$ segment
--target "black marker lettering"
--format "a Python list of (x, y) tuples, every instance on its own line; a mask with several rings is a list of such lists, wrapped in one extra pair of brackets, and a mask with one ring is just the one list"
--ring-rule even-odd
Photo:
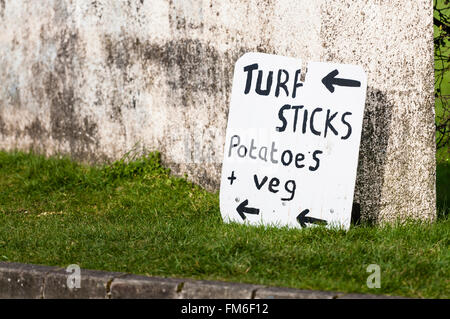
[[(293, 199), (295, 195), (296, 184), (294, 180), (288, 180), (285, 184), (285, 188), (288, 193), (292, 195), (288, 198), (281, 198), (281, 200), (285, 201), (289, 201)], [(292, 186), (292, 188), (289, 188), (288, 185), (291, 184)]]
[(293, 128), (293, 132), (296, 132), (297, 121), (298, 117), (298, 110), (304, 107), (302, 106), (304, 105), (293, 105), (292, 108), (293, 109), (295, 110), (294, 117)]
[(313, 158), (316, 162), (316, 166), (312, 167), (311, 165), (309, 168), (310, 171), (315, 171), (319, 168), (320, 162), (319, 158), (316, 157), (316, 153), (318, 156), (318, 154), (322, 154), (323, 152), (324, 151), (317, 150), (315, 151), (314, 152), (312, 158), (313, 156)]
[(322, 108), (317, 108), (313, 110), (310, 117), (310, 129), (313, 134), (320, 136), (321, 132), (320, 132), (316, 130), (315, 129), (313, 125), (314, 120), (314, 116), (316, 112), (318, 112), (322, 111)]
[(267, 78), (266, 89), (261, 89), (263, 72), (262, 70), (259, 70), (257, 79), (256, 88), (255, 90), (257, 94), (266, 96), (269, 95), (271, 89), (273, 77), (273, 71), (269, 71), (268, 77)]
[(265, 176), (264, 177), (260, 184), (258, 178), (256, 174), (254, 174), (254, 179), (255, 185), (258, 190), (260, 190), (267, 180), (268, 178), (269, 177)]
[[(291, 151), (290, 150), (286, 150), (282, 153), (281, 160), (282, 164), (285, 166), (287, 166), (291, 164), (293, 157), (293, 155)], [(289, 160), (287, 161), (285, 161), (285, 154), (288, 154), (289, 156)]]
[(249, 65), (244, 67), (244, 72), (248, 72), (247, 75), (246, 84), (244, 92), (246, 94), (248, 94), (250, 90), (251, 86), (252, 78), (252, 74), (253, 70), (258, 69), (258, 65), (256, 62), (255, 64)]
[(338, 113), (337, 112), (335, 113), (330, 117), (330, 110), (327, 110), (327, 114), (326, 118), (325, 127), (324, 137), (328, 136), (327, 135), (328, 128), (330, 128), (335, 135), (338, 135), (338, 133), (334, 127), (332, 126), (331, 121), (335, 118)]
[(347, 134), (344, 136), (340, 138), (343, 140), (348, 139), (350, 136), (352, 132), (352, 128), (350, 124), (346, 121), (345, 120), (345, 116), (349, 115), (353, 115), (352, 114), (351, 112), (345, 112), (342, 116), (341, 120), (348, 128)]
[[(278, 97), (280, 92), (280, 88), (283, 88), (287, 96), (289, 96), (288, 87), (287, 89), (286, 83), (288, 82), (289, 76), (288, 72), (286, 70), (282, 69), (281, 68), (278, 72), (276, 89), (275, 92), (275, 97)], [(281, 76), (284, 72), (285, 76), (284, 81), (281, 81)]]
[(306, 132), (307, 123), (308, 115), (308, 111), (306, 108), (304, 111), (303, 123), (302, 128), (302, 133), (305, 134)]
[(301, 71), (300, 69), (295, 72), (294, 81), (294, 85), (293, 89), (292, 98), (295, 98), (296, 96), (296, 94), (297, 88), (303, 86), (303, 83), (299, 82), (298, 81), (300, 77)]
[(300, 164), (300, 162), (302, 162), (305, 158), (305, 157), (302, 153), (298, 153), (296, 156), (295, 161), (295, 166), (298, 168), (302, 168), (306, 165), (303, 164)]
[(270, 192), (277, 193), (279, 190), (273, 188), (279, 186), (280, 182), (281, 181), (277, 178), (275, 177), (270, 180), (268, 188)]
[(292, 106), (288, 104), (284, 104), (280, 109), (278, 113), (278, 116), (279, 118), (282, 122), (283, 123), (281, 127), (276, 127), (276, 131), (281, 132), (285, 131), (287, 125), (287, 121), (283, 114), (284, 111), (290, 109), (291, 107)]

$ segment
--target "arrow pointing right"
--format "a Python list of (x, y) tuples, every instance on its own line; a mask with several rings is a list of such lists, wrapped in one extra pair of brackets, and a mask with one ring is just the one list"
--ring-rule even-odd
[(309, 213), (309, 209), (305, 209), (297, 216), (297, 220), (303, 229), (304, 228), (306, 227), (306, 223), (319, 224), (323, 224), (327, 225), (327, 221), (325, 220), (320, 219), (312, 217), (309, 217), (305, 216)]

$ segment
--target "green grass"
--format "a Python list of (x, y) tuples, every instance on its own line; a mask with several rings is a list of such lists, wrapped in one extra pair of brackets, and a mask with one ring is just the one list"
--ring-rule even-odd
[[(64, 266), (76, 263), (83, 268), (136, 273), (147, 275), (229, 281), (300, 288), (350, 292), (374, 293), (415, 297), (450, 298), (450, 255), (449, 250), (450, 218), (444, 213), (435, 224), (408, 223), (402, 226), (371, 227), (367, 226), (352, 227), (348, 232), (320, 227), (302, 230), (282, 228), (248, 227), (237, 224), (223, 224), (218, 207), (218, 194), (212, 194), (180, 178), (173, 177), (160, 165), (158, 153), (152, 153), (127, 165), (124, 160), (105, 167), (90, 167), (77, 164), (67, 159), (46, 158), (32, 154), (0, 152), (0, 260), (28, 263)], [(366, 285), (368, 274), (366, 270), (369, 264), (378, 264), (381, 268), (381, 289), (369, 289)]]

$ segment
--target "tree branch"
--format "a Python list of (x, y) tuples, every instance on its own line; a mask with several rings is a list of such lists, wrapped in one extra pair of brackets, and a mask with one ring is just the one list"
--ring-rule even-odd
[(450, 34), (450, 26), (444, 23), (436, 18), (433, 18), (433, 21), (434, 25), (435, 25), (443, 30), (446, 34)]

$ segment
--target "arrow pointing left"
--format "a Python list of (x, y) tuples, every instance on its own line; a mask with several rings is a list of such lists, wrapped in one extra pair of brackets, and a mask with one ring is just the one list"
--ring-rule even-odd
[(247, 207), (248, 203), (248, 201), (247, 199), (237, 206), (236, 210), (244, 221), (246, 218), (245, 213), (259, 215), (259, 209), (255, 208)]
[(327, 225), (327, 221), (325, 220), (320, 219), (312, 217), (306, 216), (309, 212), (309, 209), (305, 209), (297, 216), (297, 220), (303, 229), (304, 228), (306, 227), (306, 223), (320, 224), (324, 224)]
[(336, 90), (334, 86), (355, 87), (359, 87), (361, 86), (361, 82), (356, 80), (337, 78), (336, 77), (339, 73), (337, 69), (336, 69), (327, 74), (324, 78), (323, 76), (322, 82), (327, 89), (332, 93)]

